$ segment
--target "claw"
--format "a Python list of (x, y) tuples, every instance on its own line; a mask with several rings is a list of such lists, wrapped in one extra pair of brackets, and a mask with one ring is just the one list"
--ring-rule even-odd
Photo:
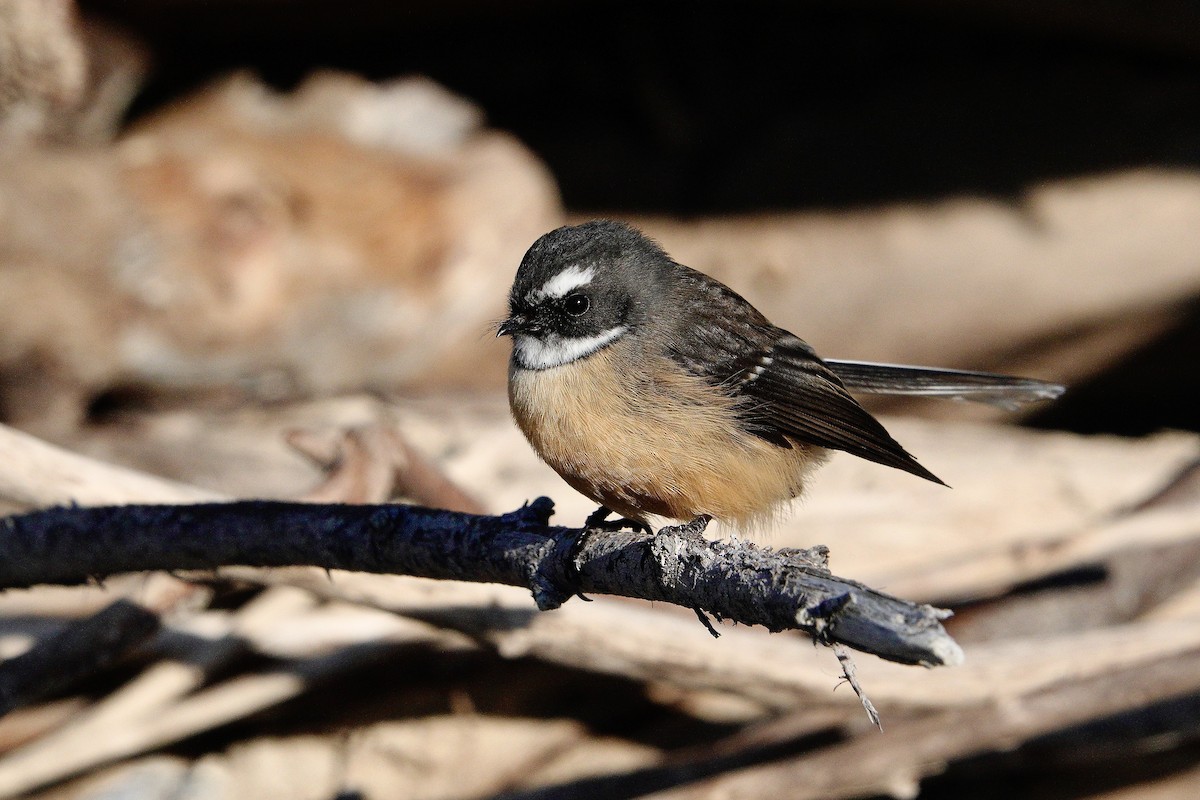
[(585, 527), (615, 532), (626, 529), (652, 535), (653, 531), (648, 525), (642, 522), (622, 517), (615, 520), (607, 520), (613, 511), (601, 505), (596, 511), (589, 515), (585, 522)]

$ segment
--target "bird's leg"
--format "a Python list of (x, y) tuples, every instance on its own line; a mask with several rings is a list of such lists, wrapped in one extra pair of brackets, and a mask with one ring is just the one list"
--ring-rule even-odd
[(585, 519), (585, 527), (590, 528), (600, 527), (606, 524), (607, 519), (612, 514), (611, 510), (604, 506), (600, 506)]
[(642, 522), (622, 517), (609, 522), (608, 518), (613, 512), (605, 506), (600, 506), (597, 510), (587, 517), (585, 521), (585, 527), (590, 529), (594, 528), (609, 531), (619, 531), (627, 528), (637, 532), (653, 534), (652, 528)]
[(659, 530), (659, 535), (676, 535), (692, 539), (699, 539), (703, 540), (703, 533), (712, 519), (712, 516), (707, 514), (700, 514), (687, 523), (664, 527)]

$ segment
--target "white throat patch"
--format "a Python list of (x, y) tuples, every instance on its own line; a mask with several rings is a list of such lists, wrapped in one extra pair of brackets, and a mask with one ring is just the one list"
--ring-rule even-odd
[(565, 338), (553, 333), (547, 334), (541, 339), (524, 334), (519, 334), (514, 337), (513, 353), (515, 361), (523, 368), (533, 370), (544, 370), (570, 363), (593, 353), (616, 340), (627, 332), (627, 326), (620, 325), (591, 337)]
[(548, 280), (539, 288), (532, 291), (526, 296), (526, 300), (532, 304), (548, 298), (558, 299), (564, 297), (568, 292), (586, 285), (590, 284), (595, 276), (595, 271), (594, 267), (582, 268), (575, 266), (570, 266), (561, 271)]

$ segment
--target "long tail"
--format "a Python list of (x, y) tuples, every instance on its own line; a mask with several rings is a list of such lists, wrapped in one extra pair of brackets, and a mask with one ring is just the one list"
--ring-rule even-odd
[(976, 401), (1012, 410), (1026, 403), (1057, 398), (1065, 391), (1065, 386), (1038, 380), (990, 373), (832, 359), (825, 359), (825, 363), (835, 372), (849, 390), (877, 394), (931, 396)]

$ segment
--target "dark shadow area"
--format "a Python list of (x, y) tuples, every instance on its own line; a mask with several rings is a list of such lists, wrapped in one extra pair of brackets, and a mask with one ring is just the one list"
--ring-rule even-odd
[(1033, 595), (1048, 591), (1057, 591), (1074, 587), (1090, 587), (1108, 580), (1110, 571), (1102, 563), (1093, 565), (1081, 565), (1072, 569), (1056, 573), (1015, 585), (1010, 592), (1011, 595)]
[(781, 3), (698, 4), (664, 0), (651, 3), (417, 2), (159, 2), (155, 0), (81, 0), (82, 8), (129, 27), (149, 44), (157, 65), (135, 113), (144, 112), (230, 70), (250, 67), (281, 88), (293, 85), (319, 65), (379, 78), (424, 73), (483, 106), (493, 124), (512, 131), (543, 157), (560, 182), (569, 208), (693, 214), (854, 205), (968, 193), (1008, 196), (1039, 180), (1144, 165), (1200, 165), (1200, 37), (1187, 34), (1195, 9), (1180, 2), (1156, 8), (1153, 21), (1128, 3), (1110, 2), (1097, 12), (1058, 1), (1039, 6), (994, 2), (974, 11), (936, 3)]
[[(706, 722), (651, 700), (640, 682), (581, 670), (569, 670), (532, 659), (507, 660), (485, 651), (451, 653), (427, 647), (379, 644), (359, 646), (368, 656), (361, 665), (329, 680), (321, 679), (302, 695), (262, 712), (186, 739), (172, 747), (172, 751), (190, 757), (226, 748), (233, 741), (267, 735), (330, 734), (382, 722), (469, 713), (484, 716), (554, 719), (563, 717), (563, 709), (570, 709), (570, 716), (594, 734), (618, 736), (666, 750), (702, 746), (735, 732), (739, 726)], [(241, 669), (278, 669), (281, 661), (250, 655), (239, 663)], [(291, 668), (303, 671), (303, 662), (294, 662)]]
[(496, 795), (491, 800), (627, 800), (683, 786), (710, 777), (775, 761), (785, 760), (809, 751), (830, 746), (841, 739), (835, 731), (823, 731), (814, 734), (778, 743), (744, 749), (732, 754), (721, 754), (701, 759), (681, 760), (677, 763), (629, 771), (627, 773), (586, 778), (530, 790)]
[(947, 800), (968, 797), (984, 800), (1019, 797), (1035, 800), (1073, 800), (1167, 777), (1200, 765), (1200, 698), (1189, 696), (1159, 703), (1148, 707), (1033, 739), (1011, 752), (982, 755), (954, 763), (944, 773), (921, 782), (921, 800)]
[(1113, 433), (1132, 436), (1144, 435), (1167, 429), (1200, 431), (1200, 302), (1194, 301), (1179, 323), (1166, 333), (1130, 354), (1085, 383), (1073, 386), (1062, 398), (1034, 413), (1026, 421), (1031, 427), (1067, 430), (1083, 433)]

